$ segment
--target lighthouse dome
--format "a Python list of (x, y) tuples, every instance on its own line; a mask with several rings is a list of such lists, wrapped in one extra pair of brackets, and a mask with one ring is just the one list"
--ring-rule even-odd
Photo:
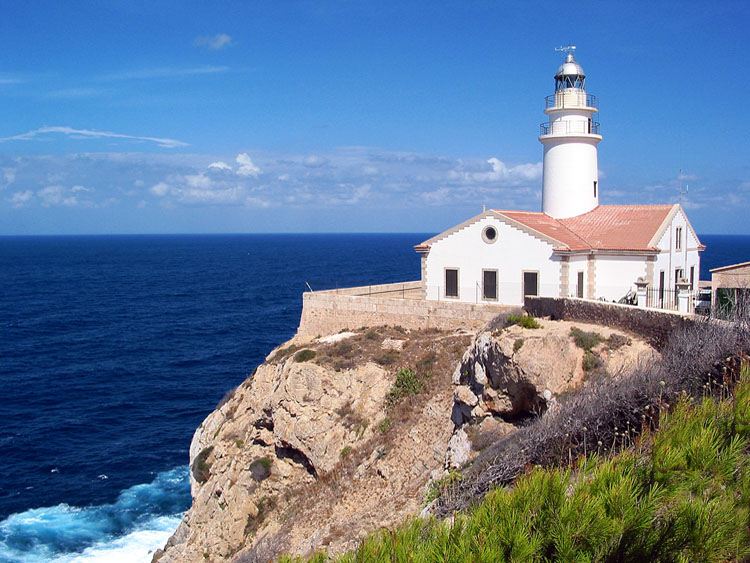
[(568, 53), (565, 61), (558, 69), (555, 75), (556, 91), (565, 88), (578, 88), (583, 89), (585, 85), (585, 74), (583, 68), (576, 61), (572, 53)]

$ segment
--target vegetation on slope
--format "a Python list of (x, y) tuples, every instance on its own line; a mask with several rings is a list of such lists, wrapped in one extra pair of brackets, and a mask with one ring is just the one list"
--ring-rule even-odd
[[(744, 318), (735, 323), (706, 322), (673, 334), (659, 361), (638, 367), (634, 372), (593, 380), (533, 423), (506, 436), (488, 448), (448, 486), (441, 488), (431, 511), (447, 521), (415, 519), (393, 531), (382, 531), (367, 538), (356, 551), (342, 556), (339, 561), (544, 561), (561, 560), (738, 561), (750, 558), (750, 517), (750, 392), (747, 352), (750, 348), (750, 326)], [(330, 560), (323, 552), (312, 558), (316, 561)], [(743, 382), (735, 388), (742, 370)]]
[[(741, 561), (750, 555), (750, 371), (745, 363), (743, 379), (733, 398), (726, 392), (696, 400), (684, 395), (670, 412), (661, 414), (659, 431), (648, 430), (631, 446), (609, 458), (592, 453), (567, 468), (531, 468), (511, 486), (495, 488), (479, 505), (449, 521), (414, 519), (394, 531), (383, 531), (367, 538), (357, 551), (336, 559), (342, 562), (403, 561)], [(318, 553), (312, 561), (328, 561), (326, 554)]]

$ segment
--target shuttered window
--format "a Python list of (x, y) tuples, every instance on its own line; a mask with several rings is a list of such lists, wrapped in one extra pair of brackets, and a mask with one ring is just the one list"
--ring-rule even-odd
[(495, 300), (498, 298), (497, 285), (497, 270), (483, 270), (483, 298), (487, 300)]
[(524, 296), (538, 296), (539, 292), (538, 273), (536, 272), (523, 272), (523, 284)]
[(445, 297), (459, 297), (458, 288), (458, 269), (445, 269)]

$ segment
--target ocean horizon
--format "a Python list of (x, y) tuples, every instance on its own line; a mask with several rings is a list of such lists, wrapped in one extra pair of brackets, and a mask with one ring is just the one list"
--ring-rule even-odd
[[(0, 562), (93, 561), (150, 561), (149, 552), (165, 543), (189, 505), (188, 448), (193, 432), (227, 392), (242, 382), (271, 350), (295, 334), (301, 311), (301, 296), (309, 284), (314, 290), (420, 279), (420, 259), (412, 246), (432, 236), (426, 233), (275, 234), (11, 235), (0, 237), (0, 283), (4, 290), (0, 311), (3, 336), (0, 342), (0, 383), (6, 391), (1, 413), (0, 452), (7, 463), (0, 477)], [(750, 235), (700, 235), (707, 248), (702, 257), (700, 280), (710, 279), (709, 269), (750, 260)]]

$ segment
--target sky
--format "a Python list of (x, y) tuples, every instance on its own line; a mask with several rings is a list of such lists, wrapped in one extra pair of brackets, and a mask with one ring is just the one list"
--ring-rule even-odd
[(680, 200), (680, 169), (683, 173), (683, 204), (697, 233), (750, 234), (750, 114), (747, 103), (750, 3), (743, 1), (555, 2), (335, 0), (222, 1), (96, 0), (56, 2), (28, 0), (4, 4), (0, 34), (0, 235), (71, 234), (303, 232), (440, 232), (488, 208), (541, 210), (542, 148), (538, 138), (545, 97), (553, 92), (555, 72), (563, 57), (554, 47), (572, 44), (587, 76), (586, 91), (598, 97), (603, 140), (599, 146), (601, 204), (674, 203)]

